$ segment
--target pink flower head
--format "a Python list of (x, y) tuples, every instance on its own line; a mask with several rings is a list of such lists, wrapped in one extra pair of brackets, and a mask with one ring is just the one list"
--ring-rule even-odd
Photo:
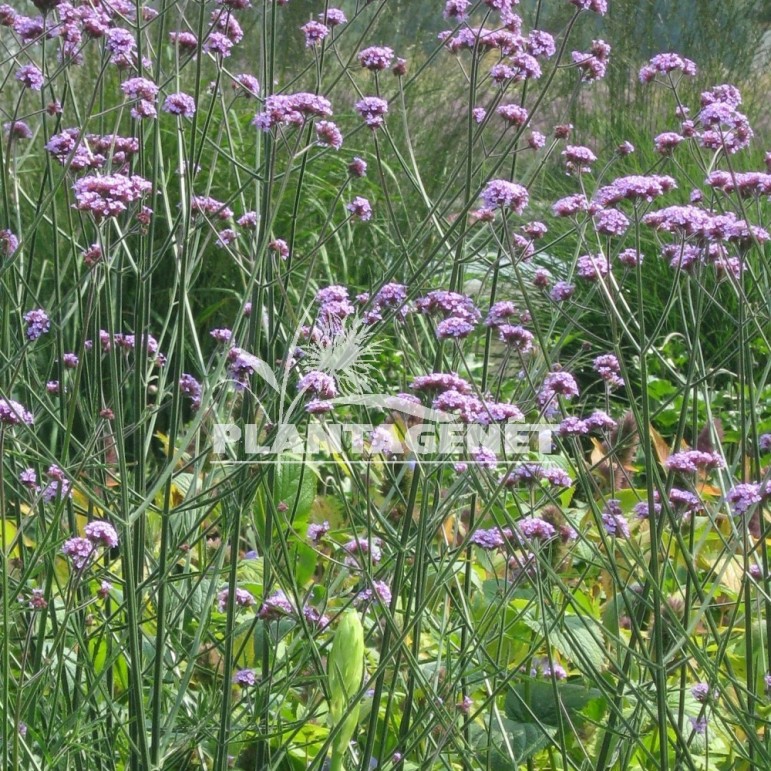
[(357, 57), (361, 66), (372, 71), (381, 71), (387, 69), (392, 63), (394, 56), (394, 51), (388, 47), (374, 46), (361, 50)]
[(192, 118), (196, 111), (196, 106), (193, 97), (181, 92), (168, 95), (165, 100), (162, 108), (165, 112), (185, 118)]
[(388, 105), (387, 101), (378, 97), (371, 96), (362, 98), (362, 99), (356, 102), (355, 108), (370, 128), (375, 129), (381, 127), (384, 123), (384, 117), (388, 112)]
[(304, 34), (305, 38), (305, 44), (306, 48), (311, 48), (324, 40), (330, 34), (330, 29), (324, 24), (318, 21), (311, 20), (300, 28)]
[(485, 206), (491, 209), (498, 207), (510, 210), (521, 215), (528, 203), (529, 195), (525, 187), (516, 183), (500, 179), (496, 179), (488, 182), (481, 196)]
[(368, 200), (361, 196), (357, 196), (345, 207), (352, 215), (360, 220), (365, 222), (370, 220), (372, 216), (372, 209)]
[(101, 520), (96, 520), (87, 524), (84, 529), (85, 536), (95, 545), (101, 545), (107, 548), (114, 548), (118, 546), (118, 536), (114, 527), (108, 522)]

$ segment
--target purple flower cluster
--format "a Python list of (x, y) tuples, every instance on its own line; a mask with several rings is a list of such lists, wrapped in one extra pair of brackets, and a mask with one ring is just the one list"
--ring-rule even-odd
[(25, 408), (20, 403), (10, 399), (0, 398), (0, 424), (14, 426), (24, 424), (29, 425), (33, 425), (33, 415)]
[(652, 175), (646, 176), (632, 175), (615, 179), (610, 185), (600, 188), (594, 196), (594, 201), (602, 207), (611, 207), (624, 200), (636, 202), (643, 200), (648, 202), (676, 188), (676, 182), (672, 177), (664, 175)]
[(384, 311), (396, 311), (396, 318), (403, 321), (410, 311), (410, 306), (407, 300), (407, 287), (398, 283), (388, 283), (381, 287), (372, 298), (367, 298), (368, 309), (364, 315), (365, 322), (370, 324), (382, 321)]
[[(246, 590), (236, 586), (234, 598), (234, 602), (236, 609), (241, 608), (246, 608), (254, 606), (256, 602), (252, 594)], [(217, 604), (219, 612), (224, 612), (228, 605), (230, 598), (230, 591), (228, 586), (219, 592), (217, 598)]]
[(341, 149), (343, 142), (343, 138), (342, 134), (337, 126), (334, 122), (325, 120), (316, 123), (315, 128), (317, 136), (317, 143), (323, 147), (331, 147), (336, 150)]
[(630, 533), (629, 526), (622, 512), (620, 500), (615, 499), (609, 499), (606, 503), (601, 514), (602, 522), (607, 534), (611, 537), (616, 538), (620, 537), (625, 539), (630, 537)]
[(268, 131), (277, 126), (300, 126), (313, 117), (331, 117), (333, 113), (331, 103), (325, 98), (315, 94), (303, 92), (292, 94), (269, 95), (265, 100), (263, 112), (257, 114), (253, 120), (253, 125), (264, 131)]
[(572, 61), (581, 73), (581, 80), (585, 82), (593, 82), (604, 78), (607, 70), (611, 48), (609, 44), (601, 40), (592, 40), (592, 46), (588, 52), (578, 51), (573, 51), (571, 55)]
[(181, 393), (191, 399), (191, 406), (194, 411), (200, 408), (202, 396), (202, 386), (192, 375), (185, 373), (179, 379), (179, 386)]
[(392, 599), (391, 587), (384, 581), (376, 580), (372, 582), (372, 588), (368, 588), (359, 592), (353, 600), (354, 605), (358, 607), (365, 607), (376, 601), (385, 606), (389, 606)]
[(2, 229), (0, 232), (0, 258), (11, 258), (17, 250), (19, 245), (19, 240), (11, 230), (7, 229)]
[(597, 159), (596, 155), (588, 148), (580, 145), (567, 145), (561, 154), (565, 159), (567, 172), (572, 173), (576, 172), (581, 173), (591, 173), (591, 166)]
[(481, 195), (484, 204), (487, 209), (493, 209), (498, 208), (510, 210), (521, 215), (528, 203), (529, 195), (525, 187), (516, 183), (500, 179), (496, 179), (488, 182)]
[(369, 221), (372, 216), (372, 210), (370, 202), (365, 198), (361, 196), (356, 196), (351, 202), (346, 205), (346, 208), (352, 216), (363, 222)]
[(74, 207), (81, 211), (91, 212), (97, 221), (116, 216), (126, 211), (129, 205), (138, 201), (150, 193), (152, 186), (149, 181), (138, 175), (127, 176), (122, 174), (87, 176), (75, 181), (72, 188), (75, 192), (76, 203)]
[(357, 58), (362, 67), (374, 72), (385, 70), (391, 65), (394, 57), (394, 52), (391, 48), (382, 46), (374, 46), (366, 48), (359, 52)]
[(379, 538), (366, 539), (355, 537), (341, 547), (346, 554), (344, 563), (347, 567), (360, 569), (363, 565), (366, 565), (368, 556), (372, 564), (377, 564), (382, 560), (381, 542)]
[(542, 386), (538, 393), (537, 399), (538, 403), (541, 407), (551, 406), (557, 396), (561, 396), (564, 400), (569, 401), (578, 396), (580, 391), (574, 378), (570, 373), (562, 371), (548, 373), (544, 379)]
[(694, 62), (676, 53), (662, 53), (653, 57), (639, 72), (639, 78), (641, 82), (646, 83), (651, 81), (655, 78), (657, 74), (667, 75), (676, 71), (680, 71), (684, 74), (692, 77), (697, 74), (697, 69)]
[(19, 68), (15, 75), (15, 79), (28, 89), (39, 91), (42, 89), (44, 82), (43, 73), (35, 64), (27, 64)]
[(321, 42), (329, 35), (330, 31), (329, 27), (319, 21), (311, 20), (300, 28), (305, 37), (305, 44), (306, 48), (311, 48)]
[(506, 541), (500, 528), (496, 527), (489, 529), (476, 529), (468, 541), (474, 545), (484, 550), (489, 551), (497, 549), (505, 545)]
[(260, 370), (262, 363), (259, 358), (239, 347), (233, 347), (227, 352), (228, 370), (229, 376), (235, 381), (236, 389), (240, 390), (248, 386), (251, 377)]
[(667, 470), (682, 474), (694, 474), (700, 471), (724, 468), (724, 463), (722, 457), (718, 454), (714, 452), (706, 452), (698, 450), (683, 450), (674, 453), (667, 458), (664, 465)]
[(549, 486), (556, 487), (569, 488), (572, 484), (572, 480), (566, 472), (557, 466), (544, 466), (538, 463), (528, 462), (519, 465), (505, 476), (501, 481), (507, 487), (522, 485), (537, 486), (543, 481), (547, 482)]
[(593, 368), (608, 385), (609, 388), (621, 387), (625, 384), (623, 378), (620, 377), (620, 364), (617, 357), (613, 354), (604, 354), (596, 357), (593, 361)]
[(44, 309), (35, 309), (24, 314), (23, 318), (27, 326), (25, 332), (27, 339), (31, 341), (35, 341), (50, 330), (50, 320)]
[(374, 130), (384, 125), (384, 117), (388, 112), (388, 102), (384, 99), (374, 96), (368, 96), (361, 99), (355, 103), (355, 109), (370, 128)]
[(129, 79), (121, 84), (121, 89), (128, 98), (138, 102), (131, 108), (131, 116), (136, 119), (153, 118), (157, 117), (156, 102), (159, 89), (157, 85), (152, 81), (145, 78), (138, 77)]
[(94, 521), (87, 524), (84, 529), (85, 537), (73, 537), (64, 542), (61, 552), (70, 559), (75, 569), (81, 571), (94, 559), (97, 547), (112, 548), (118, 547), (118, 536), (113, 526), (104, 521)]
[(196, 111), (196, 106), (194, 98), (189, 95), (182, 92), (169, 94), (164, 101), (162, 108), (167, 113), (185, 118), (192, 118)]

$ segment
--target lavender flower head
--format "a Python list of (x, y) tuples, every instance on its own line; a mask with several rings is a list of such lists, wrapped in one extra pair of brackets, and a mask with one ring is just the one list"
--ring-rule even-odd
[(242, 669), (237, 671), (233, 676), (233, 683), (243, 688), (254, 687), (257, 681), (254, 670), (250, 669)]
[(357, 57), (359, 62), (363, 68), (369, 69), (371, 71), (382, 71), (388, 68), (392, 63), (394, 56), (394, 51), (388, 47), (374, 46), (361, 50)]
[(488, 182), (481, 196), (485, 206), (490, 209), (499, 208), (511, 210), (521, 215), (528, 203), (529, 197), (528, 190), (523, 186), (503, 179), (496, 179)]
[(181, 92), (168, 95), (165, 100), (162, 109), (166, 112), (170, 114), (185, 118), (192, 118), (196, 111), (196, 107), (195, 100), (189, 95)]
[(294, 607), (286, 595), (282, 590), (278, 590), (265, 599), (257, 614), (259, 617), (267, 621), (273, 621), (294, 613)]
[(81, 537), (75, 537), (67, 540), (63, 545), (61, 550), (63, 554), (70, 559), (75, 569), (79, 571), (84, 569), (88, 565), (92, 558), (95, 551), (95, 546), (89, 539)]
[(33, 415), (19, 403), (13, 400), (0, 398), (0, 424), (14, 426), (24, 424), (29, 425), (33, 425)]
[(620, 537), (625, 538), (629, 538), (630, 534), (629, 526), (622, 512), (620, 500), (614, 499), (610, 499), (606, 503), (601, 516), (603, 525), (608, 535), (614, 538)]
[(374, 130), (380, 127), (384, 124), (384, 117), (388, 112), (388, 102), (380, 97), (368, 96), (361, 99), (355, 103), (355, 108), (367, 125)]
[(361, 196), (356, 196), (345, 208), (350, 212), (352, 216), (364, 222), (369, 221), (372, 216), (372, 210), (371, 205), (367, 199)]
[[(255, 606), (255, 600), (252, 594), (246, 590), (237, 587), (235, 591), (235, 597), (234, 599), (236, 608), (245, 608)], [(226, 587), (218, 593), (217, 599), (219, 612), (224, 612), (228, 604), (230, 596), (229, 588)]]
[(101, 545), (107, 548), (114, 548), (118, 546), (118, 536), (114, 527), (108, 522), (101, 520), (97, 520), (89, 523), (85, 526), (84, 531), (85, 536), (95, 545)]
[(23, 318), (27, 325), (25, 332), (27, 337), (30, 341), (34, 341), (50, 330), (50, 320), (44, 309), (35, 309), (26, 313)]

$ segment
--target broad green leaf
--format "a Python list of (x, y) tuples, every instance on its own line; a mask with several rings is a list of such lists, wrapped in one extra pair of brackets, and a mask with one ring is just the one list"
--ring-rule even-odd
[(535, 723), (543, 733), (548, 728), (559, 727), (561, 713), (563, 726), (567, 730), (571, 725), (577, 729), (586, 723), (585, 711), (591, 707), (592, 717), (595, 721), (604, 713), (606, 700), (601, 691), (572, 682), (559, 682), (555, 685), (551, 681), (523, 678), (522, 682), (511, 688), (505, 699), (505, 713), (515, 723)]
[(564, 615), (560, 621), (556, 623), (548, 618), (545, 624), (528, 613), (523, 619), (534, 632), (543, 634), (545, 627), (548, 632), (549, 641), (562, 655), (579, 665), (588, 661), (591, 666), (598, 671), (602, 669), (606, 657), (601, 627), (593, 618), (586, 616)]

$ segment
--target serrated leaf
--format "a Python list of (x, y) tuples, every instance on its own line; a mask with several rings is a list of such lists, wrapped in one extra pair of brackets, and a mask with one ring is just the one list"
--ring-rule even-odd
[(566, 658), (578, 664), (588, 661), (591, 666), (598, 671), (602, 669), (606, 657), (603, 638), (600, 625), (592, 618), (565, 614), (557, 624), (548, 619), (545, 624), (528, 614), (522, 619), (534, 632), (543, 634), (545, 625), (547, 630), (550, 643)]
[(534, 723), (519, 723), (503, 718), (500, 720), (503, 731), (495, 729), (489, 734), (479, 730), (475, 744), (481, 765), (485, 764), (489, 753), (489, 767), (495, 771), (515, 771), (532, 756), (548, 746), (552, 737), (557, 734), (557, 728), (542, 728)]
[(505, 712), (508, 718), (516, 723), (535, 723), (543, 733), (560, 725), (560, 713), (564, 729), (571, 727), (579, 728), (586, 723), (587, 718), (584, 711), (591, 707), (592, 717), (595, 721), (604, 713), (606, 700), (601, 691), (575, 683), (565, 682), (554, 683), (550, 681), (524, 677), (522, 682), (511, 688), (505, 699)]

